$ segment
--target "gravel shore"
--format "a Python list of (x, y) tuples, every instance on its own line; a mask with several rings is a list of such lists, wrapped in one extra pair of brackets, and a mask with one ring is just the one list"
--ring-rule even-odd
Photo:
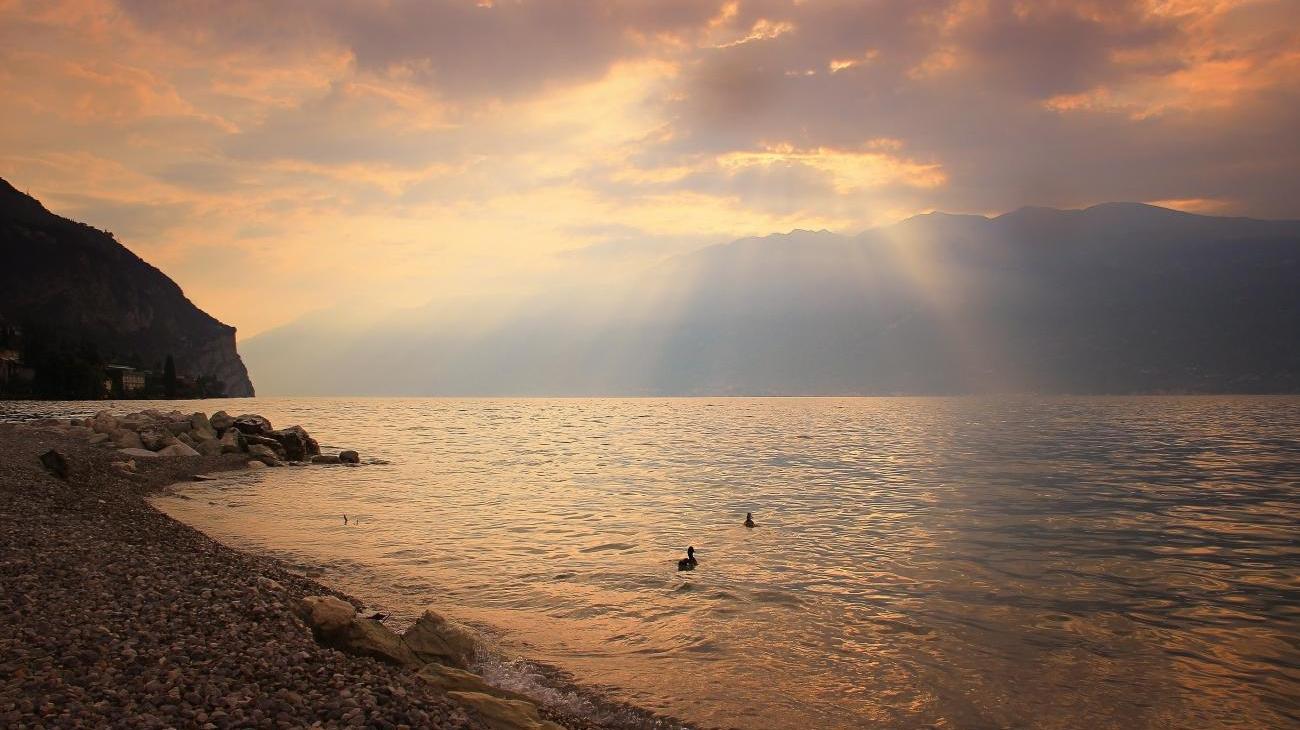
[[(235, 551), (154, 510), (143, 497), (197, 473), (244, 467), (245, 455), (141, 459), (134, 475), (111, 465), (121, 455), (39, 428), (0, 423), (0, 687), (0, 727), (265, 727), (486, 728), (459, 703), (402, 669), (320, 646), (290, 608), (294, 597), (340, 593), (283, 569), (276, 561)], [(67, 481), (57, 478), (40, 465), (39, 454), (56, 447), (68, 460)]]

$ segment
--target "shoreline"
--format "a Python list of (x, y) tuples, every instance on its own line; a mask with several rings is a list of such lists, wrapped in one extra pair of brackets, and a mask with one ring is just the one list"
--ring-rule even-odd
[[(0, 724), (244, 727), (348, 726), (458, 728), (512, 728), (459, 693), (429, 684), (410, 669), (333, 649), (317, 641), (299, 614), (299, 603), (308, 596), (332, 596), (360, 608), (358, 599), (296, 572), (276, 558), (232, 548), (157, 509), (148, 499), (179, 489), (196, 474), (246, 469), (246, 454), (139, 459), (134, 474), (111, 466), (120, 455), (49, 427), (0, 422), (0, 594), (6, 609), (0, 647)], [(563, 686), (602, 710), (620, 712), (628, 720), (611, 725), (536, 703), (543, 723), (582, 730), (691, 727), (684, 723), (602, 697), (599, 693), (566, 682)], [(43, 468), (38, 456), (52, 447), (63, 453), (69, 463), (66, 482)], [(563, 671), (536, 664), (550, 680), (564, 682)]]

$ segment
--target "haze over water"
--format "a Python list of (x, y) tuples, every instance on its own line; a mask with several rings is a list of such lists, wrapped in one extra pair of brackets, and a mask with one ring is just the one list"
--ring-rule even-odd
[[(363, 466), (272, 469), (184, 489), (190, 499), (159, 499), (166, 511), (235, 546), (264, 550), (321, 571), (324, 580), (394, 612), (397, 625), (431, 605), (457, 619), (492, 628), (502, 651), (551, 663), (614, 696), (705, 725), (775, 728), (938, 727), (1286, 727), (1300, 722), (1300, 441), (1300, 398), (946, 399), (612, 399), (570, 400), (287, 399), (195, 403), (191, 409), (265, 413), (276, 426), (300, 423), (325, 443), (389, 462)], [(688, 544), (696, 547), (700, 569), (678, 574), (674, 563)], [(753, 511), (758, 528), (742, 528), (745, 511)]]

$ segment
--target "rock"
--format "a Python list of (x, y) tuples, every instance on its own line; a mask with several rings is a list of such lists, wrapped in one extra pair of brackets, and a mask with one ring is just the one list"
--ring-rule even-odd
[(174, 436), (178, 436), (188, 432), (191, 428), (191, 422), (187, 419), (185, 420), (175, 420), (167, 422), (164, 427), (168, 432)]
[(301, 426), (294, 425), (283, 429), (269, 432), (265, 435), (279, 442), (287, 459), (300, 461), (311, 455), (319, 454), (319, 446)]
[(107, 411), (101, 411), (96, 413), (89, 423), (90, 427), (96, 432), (101, 433), (111, 434), (119, 428), (117, 419), (112, 414)]
[(268, 436), (255, 434), (244, 434), (244, 439), (250, 446), (255, 444), (265, 446), (269, 448), (279, 456), (283, 456), (284, 452), (284, 446), (277, 440)]
[(189, 421), (189, 430), (196, 432), (196, 437), (201, 438), (217, 438), (216, 431), (207, 416), (201, 412), (196, 412), (191, 415)]
[(402, 639), (423, 662), (435, 662), (448, 666), (467, 670), (474, 658), (476, 649), (476, 640), (473, 633), (464, 626), (448, 620), (432, 610), (426, 610), (422, 616), (403, 634)]
[(96, 433), (92, 429), (87, 427), (71, 425), (67, 427), (66, 432), (71, 436), (75, 438), (87, 439)]
[(446, 694), (474, 713), (484, 726), (490, 730), (565, 730), (562, 726), (542, 719), (535, 705), (527, 701), (504, 699), (480, 692), (451, 691)]
[(265, 468), (268, 466), (261, 461), (254, 460), (250, 460), (246, 462), (246, 467), (249, 469), (258, 469)]
[(173, 438), (167, 430), (154, 426), (142, 427), (138, 433), (141, 442), (144, 448), (152, 451), (156, 451), (170, 445), (167, 441)]
[(118, 450), (118, 452), (124, 455), (133, 457), (156, 458), (160, 455), (153, 451), (147, 449), (137, 448), (123, 448)]
[(224, 433), (219, 441), (222, 453), (241, 453), (248, 451), (248, 445), (244, 436), (241, 432), (236, 429), (231, 428)]
[(355, 618), (356, 610), (352, 605), (334, 596), (306, 596), (298, 602), (296, 612), (313, 631), (323, 634), (331, 634), (340, 631)]
[(234, 427), (247, 435), (261, 435), (270, 432), (272, 428), (270, 421), (262, 416), (253, 414), (244, 414), (235, 418), (233, 423)]
[(359, 463), (359, 453), (353, 450), (344, 450), (339, 453), (339, 458), (341, 462), (355, 464)]
[(124, 428), (120, 428), (112, 433), (112, 439), (115, 445), (121, 448), (131, 448), (144, 449), (143, 444), (138, 434)]
[(253, 444), (248, 447), (248, 451), (249, 455), (264, 463), (268, 466), (282, 466), (283, 464), (273, 450), (266, 446), (261, 444)]
[(218, 477), (212, 475), (204, 474), (193, 474), (191, 480), (195, 482), (200, 482), (213, 481), (218, 479)]
[(217, 439), (206, 439), (198, 442), (195, 448), (201, 455), (210, 456), (220, 455), (223, 451), (223, 445)]
[(441, 690), (444, 694), (451, 691), (474, 692), (491, 695), (505, 699), (525, 701), (532, 701), (527, 696), (508, 690), (491, 686), (481, 675), (433, 662), (425, 665), (417, 675), (420, 679)]
[(234, 418), (223, 410), (213, 414), (209, 420), (210, 426), (222, 436), (226, 430), (231, 428), (234, 424)]
[[(136, 463), (132, 458), (132, 460), (118, 461), (111, 462), (112, 466), (126, 472), (135, 473), (137, 468)], [(148, 452), (152, 455), (153, 452)]]
[(283, 592), (284, 588), (283, 585), (271, 578), (264, 576), (258, 576), (256, 581), (259, 587), (275, 592)]
[(397, 634), (379, 622), (367, 619), (355, 618), (340, 631), (323, 635), (324, 642), (328, 645), (350, 654), (370, 657), (410, 669), (419, 669), (424, 663), (411, 650)]
[(96, 432), (89, 436), (88, 441), (91, 445), (96, 445), (112, 441), (112, 437), (108, 433)]
[(50, 449), (39, 456), (39, 460), (47, 470), (60, 479), (66, 480), (68, 473), (68, 466), (65, 458), (61, 453), (54, 449)]
[(197, 444), (195, 440), (191, 438), (188, 432), (179, 434), (176, 438), (179, 442), (184, 445), (191, 448), (195, 448)]
[(338, 464), (342, 462), (338, 455), (318, 455), (311, 457), (311, 463), (316, 464)]
[(182, 443), (178, 443), (163, 448), (156, 453), (160, 456), (199, 456), (199, 452), (192, 448)]

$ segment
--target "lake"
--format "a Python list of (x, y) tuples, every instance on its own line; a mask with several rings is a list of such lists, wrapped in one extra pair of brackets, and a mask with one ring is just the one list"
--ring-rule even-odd
[[(234, 546), (271, 553), (392, 614), (397, 627), (428, 606), (483, 630), (500, 656), (487, 670), (505, 683), (530, 681), (521, 656), (553, 666), (610, 696), (706, 726), (760, 728), (955, 727), (1120, 728), (1161, 727), (1293, 727), (1300, 722), (1300, 397), (1025, 398), (357, 399), (260, 399), (156, 404), (0, 403), (0, 413), (64, 413), (147, 408), (262, 413), (277, 427), (300, 423), (329, 448), (355, 448), (374, 464), (264, 470), (183, 488), (184, 496), (156, 500), (167, 512)], [(675, 570), (688, 545), (697, 549), (698, 570)]]

